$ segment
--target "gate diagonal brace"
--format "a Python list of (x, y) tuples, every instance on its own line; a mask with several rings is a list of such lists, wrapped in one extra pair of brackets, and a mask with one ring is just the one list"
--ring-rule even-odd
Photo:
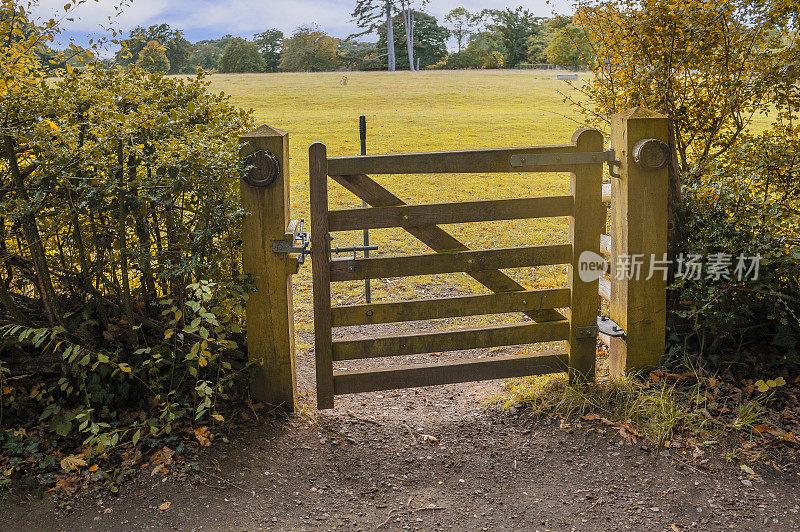
[[(404, 201), (364, 174), (354, 175), (331, 175), (330, 177), (354, 194), (374, 207), (381, 207), (407, 205)], [(405, 227), (404, 230), (437, 252), (456, 251), (469, 251), (468, 247), (437, 225)], [(509, 292), (525, 290), (525, 288), (503, 272), (499, 270), (486, 270), (466, 273), (493, 292)], [(548, 322), (566, 319), (563, 315), (552, 309), (537, 311), (531, 311), (524, 313), (537, 322)]]

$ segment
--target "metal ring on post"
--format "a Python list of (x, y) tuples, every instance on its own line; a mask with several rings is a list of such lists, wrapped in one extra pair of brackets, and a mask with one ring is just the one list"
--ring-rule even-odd
[(669, 150), (667, 145), (663, 142), (659, 140), (650, 138), (652, 139), (644, 139), (639, 141), (634, 145), (632, 153), (634, 160), (638, 166), (646, 169), (653, 170), (664, 168), (667, 164), (669, 159)]
[(276, 155), (266, 150), (258, 150), (244, 158), (245, 172), (243, 178), (248, 185), (255, 187), (264, 187), (268, 186), (276, 180), (280, 173), (280, 163)]

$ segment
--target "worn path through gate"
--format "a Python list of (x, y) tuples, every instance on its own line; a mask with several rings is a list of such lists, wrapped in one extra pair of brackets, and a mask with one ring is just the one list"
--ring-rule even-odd
[[(686, 530), (798, 530), (797, 473), (759, 469), (764, 481), (742, 485), (738, 465), (714, 460), (708, 472), (684, 466), (681, 449), (666, 458), (648, 447), (624, 443), (614, 431), (599, 433), (594, 425), (560, 427), (558, 420), (534, 422), (520, 415), (502, 415), (485, 402), (501, 388), (500, 380), (339, 397), (333, 410), (276, 421), (259, 410), (248, 429), (227, 444), (218, 442), (199, 462), (207, 482), (203, 485), (147, 471), (123, 486), (118, 499), (105, 492), (73, 502), (74, 512), (57, 519), (48, 504), (29, 494), (14, 494), (15, 501), (0, 505), (5, 530), (344, 530), (571, 531), (638, 530), (661, 531)], [(300, 405), (315, 410), (313, 351), (298, 352), (298, 378)], [(172, 504), (165, 512), (157, 508), (167, 500)], [(442, 356), (465, 357), (472, 353), (455, 353)]]
[[(56, 517), (52, 507), (31, 493), (14, 492), (0, 506), (4, 530), (450, 530), (599, 531), (606, 530), (796, 530), (800, 528), (796, 465), (782, 472), (759, 467), (757, 479), (747, 478), (736, 464), (713, 459), (704, 471), (691, 466), (680, 446), (664, 454), (646, 445), (626, 443), (616, 432), (597, 424), (563, 424), (557, 419), (532, 420), (520, 413), (500, 413), (493, 402), (503, 383), (497, 380), (337, 396), (334, 409), (316, 412), (315, 351), (307, 348), (296, 353), (297, 415), (277, 419), (259, 408), (242, 434), (238, 428), (230, 443), (219, 442), (200, 457), (198, 467), (204, 482), (194, 481), (174, 466), (169, 476), (144, 470), (113, 497), (106, 492), (86, 495), (73, 503), (74, 512)], [(438, 364), (487, 357), (486, 348), (429, 354), (409, 354), (402, 363), (411, 365)], [(387, 369), (380, 359), (348, 359), (346, 371), (359, 372)], [(383, 323), (371, 326), (371, 334), (398, 335), (404, 330), (397, 324)], [(313, 345), (312, 332), (298, 332), (298, 345)], [(490, 357), (512, 356), (515, 347), (494, 349)], [(283, 235), (284, 225), (269, 229)], [(282, 298), (287, 287), (278, 278)]]

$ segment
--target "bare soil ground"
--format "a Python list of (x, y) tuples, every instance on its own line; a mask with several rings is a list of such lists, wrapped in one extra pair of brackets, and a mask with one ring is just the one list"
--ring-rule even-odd
[[(796, 464), (776, 464), (782, 470), (754, 465), (757, 475), (746, 475), (737, 463), (714, 459), (703, 469), (696, 468), (681, 450), (659, 451), (647, 445), (630, 445), (613, 432), (596, 425), (565, 425), (556, 419), (534, 421), (525, 416), (500, 413), (490, 401), (502, 388), (499, 381), (367, 394), (338, 398), (335, 410), (313, 412), (313, 351), (299, 356), (299, 385), (312, 415), (297, 415), (284, 420), (262, 419), (226, 443), (219, 442), (199, 458), (205, 483), (143, 472), (121, 488), (118, 498), (106, 493), (79, 495), (70, 512), (56, 511), (52, 502), (18, 493), (8, 494), (1, 505), (3, 530), (521, 530), (531, 531), (662, 530), (800, 530), (799, 470)], [(428, 354), (416, 360), (433, 360)]]

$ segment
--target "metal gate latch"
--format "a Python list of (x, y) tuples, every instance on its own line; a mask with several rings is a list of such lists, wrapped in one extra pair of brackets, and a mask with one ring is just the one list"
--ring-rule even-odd
[[(339, 260), (347, 260), (347, 268), (349, 272), (355, 271), (355, 261), (357, 258), (357, 253), (360, 252), (373, 251), (378, 249), (378, 245), (362, 245), (360, 246), (338, 247), (334, 248), (330, 248), (330, 254), (339, 254), (352, 253), (352, 259), (336, 259)], [(331, 235), (331, 241), (334, 239)]]
[(308, 249), (310, 242), (310, 237), (309, 233), (303, 230), (304, 226), (304, 219), (291, 221), (287, 230), (286, 234), (288, 238), (284, 240), (279, 240), (273, 241), (272, 248), (273, 252), (287, 254), (298, 254), (297, 260), (298, 264), (303, 264), (306, 256), (312, 252)]
[(612, 337), (616, 337), (625, 338), (626, 334), (624, 330), (615, 322), (607, 316), (598, 316), (597, 321), (599, 332), (605, 335)]

